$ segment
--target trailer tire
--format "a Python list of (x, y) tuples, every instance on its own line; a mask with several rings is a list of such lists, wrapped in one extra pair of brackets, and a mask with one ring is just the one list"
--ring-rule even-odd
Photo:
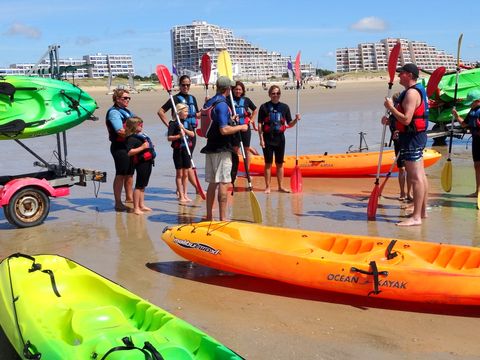
[(50, 208), (50, 200), (46, 193), (40, 189), (33, 187), (25, 187), (16, 192), (11, 198), (8, 205), (4, 209), (6, 219), (12, 224), (20, 228), (23, 228), (36, 226), (42, 223), (48, 215)]

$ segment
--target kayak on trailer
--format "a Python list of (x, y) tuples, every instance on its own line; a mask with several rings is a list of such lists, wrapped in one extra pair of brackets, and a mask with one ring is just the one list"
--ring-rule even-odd
[(392, 300), (458, 305), (480, 305), (480, 248), (407, 240), (393, 240), (389, 238), (349, 235), (265, 226), (257, 224), (236, 222), (202, 222), (165, 228), (161, 237), (173, 251), (188, 260), (220, 270), (281, 281), (292, 284), (353, 295), (370, 296)]
[[(438, 85), (438, 90), (430, 97), (429, 106), (429, 121), (436, 123), (452, 122), (452, 114), (451, 112), (454, 104), (456, 77), (456, 72), (444, 75)], [(460, 116), (464, 117), (470, 109), (470, 105), (463, 104), (471, 90), (480, 89), (480, 68), (474, 68), (476, 69), (463, 70), (459, 73), (457, 95), (456, 109)], [(420, 80), (425, 87), (428, 82), (428, 78)]]
[(39, 77), (19, 76), (0, 76), (0, 140), (21, 139), (55, 134), (79, 125), (85, 120), (92, 117), (94, 112), (98, 107), (96, 101), (87, 93), (80, 88), (65, 81)]
[(146, 301), (117, 284), (78, 264), (73, 261), (57, 255), (44, 255), (32, 256), (20, 254), (14, 254), (0, 262), (0, 324), (13, 346), (22, 359), (40, 359), (54, 360), (77, 359), (114, 359), (118, 360), (161, 359), (242, 359), (241, 357), (200, 330), (160, 308)]
[[(301, 171), (303, 177), (347, 177), (366, 176), (376, 174), (377, 170), (379, 156), (379, 152), (354, 152), (356, 153), (313, 155), (299, 155), (298, 160), (298, 165)], [(263, 175), (264, 169), (264, 160), (263, 156), (257, 155), (252, 155), (249, 169), (251, 175)], [(382, 156), (381, 173), (388, 173), (395, 158), (394, 150), (385, 150)], [(434, 164), (441, 158), (441, 154), (435, 150), (431, 149), (424, 149), (424, 166), (428, 167)], [(287, 155), (284, 159), (284, 176), (291, 176), (296, 163), (294, 155)], [(240, 157), (239, 171), (245, 171), (243, 159), (244, 158)], [(276, 176), (276, 166), (271, 167), (272, 176)], [(395, 164), (393, 172), (399, 171)]]

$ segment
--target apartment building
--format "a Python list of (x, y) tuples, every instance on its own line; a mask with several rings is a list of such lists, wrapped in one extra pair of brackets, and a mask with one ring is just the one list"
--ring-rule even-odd
[(432, 71), (440, 66), (445, 66), (448, 71), (454, 71), (456, 67), (456, 62), (453, 56), (435, 48), (427, 43), (405, 39), (388, 38), (380, 40), (378, 43), (361, 43), (353, 48), (340, 48), (336, 50), (336, 72), (366, 71), (383, 71), (388, 69), (388, 58), (392, 49), (399, 40), (401, 47), (398, 65), (399, 67), (406, 63), (416, 63), (417, 66), (428, 71)]
[[(171, 39), (172, 61), (179, 75), (186, 74), (191, 75), (200, 74), (201, 57), (206, 53), (210, 55), (212, 63), (212, 67), (216, 67), (218, 53), (222, 50), (228, 50), (234, 70), (235, 77), (247, 80), (264, 80), (271, 77), (280, 77), (287, 73), (287, 63), (292, 60), (290, 56), (284, 56), (277, 52), (271, 52), (254, 45), (243, 39), (234, 36), (232, 30), (224, 28), (202, 21), (193, 21), (192, 24), (175, 26), (171, 30)], [(313, 66), (307, 67), (314, 72)]]

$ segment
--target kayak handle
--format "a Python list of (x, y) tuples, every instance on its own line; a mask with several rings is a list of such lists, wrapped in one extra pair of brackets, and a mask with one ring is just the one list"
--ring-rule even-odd
[(26, 359), (33, 360), (37, 360), (41, 359), (41, 353), (39, 353), (33, 354), (32, 347), (33, 349), (32, 343), (31, 345), (30, 341), (27, 341), (24, 346), (23, 351), (23, 355)]
[(388, 271), (381, 271), (379, 272), (375, 261), (370, 261), (369, 265), (372, 270), (373, 271), (368, 271), (356, 268), (357, 267), (352, 267), (351, 270), (352, 272), (356, 272), (367, 275), (372, 275), (374, 278), (374, 290), (371, 291), (366, 295), (369, 296), (372, 294), (377, 295), (382, 291), (380, 290), (379, 289), (379, 275), (389, 276), (388, 275)]

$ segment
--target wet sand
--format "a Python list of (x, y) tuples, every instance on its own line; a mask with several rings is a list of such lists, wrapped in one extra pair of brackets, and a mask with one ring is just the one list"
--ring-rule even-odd
[[(69, 161), (75, 166), (108, 171), (108, 182), (101, 185), (97, 198), (92, 182), (86, 188), (74, 186), (70, 196), (52, 200), (51, 211), (44, 225), (27, 229), (14, 229), (0, 211), (0, 258), (15, 252), (32, 254), (53, 253), (68, 257), (112, 280), (200, 328), (248, 359), (476, 359), (480, 351), (480, 345), (474, 335), (477, 331), (479, 309), (442, 308), (429, 305), (414, 306), (368, 298), (354, 298), (291, 286), (277, 282), (224, 273), (189, 263), (175, 255), (160, 239), (163, 227), (183, 222), (199, 221), (205, 213), (204, 203), (199, 197), (189, 206), (179, 205), (175, 199), (174, 172), (170, 148), (165, 135), (166, 129), (156, 115), (156, 111), (168, 97), (164, 91), (132, 94), (131, 108), (146, 121), (145, 128), (156, 145), (158, 157), (146, 195), (146, 204), (154, 209), (152, 213), (142, 216), (113, 212), (112, 182), (114, 173), (103, 118), (112, 101), (104, 89), (88, 91), (99, 101), (98, 122), (89, 121), (69, 131)], [(440, 175), (445, 159), (427, 169), (430, 186), (429, 217), (421, 227), (401, 228), (393, 225), (405, 216), (398, 200), (397, 178), (390, 179), (380, 200), (376, 221), (368, 222), (366, 216), (367, 201), (374, 185), (374, 177), (355, 179), (304, 179), (304, 193), (295, 195), (276, 192), (265, 196), (263, 178), (255, 177), (252, 182), (267, 225), (477, 246), (480, 244), (479, 223), (475, 200), (465, 196), (474, 190), (474, 173), (467, 142), (456, 141), (452, 156), (454, 180), (452, 193), (446, 194), (440, 188)], [(333, 90), (309, 86), (301, 93), (300, 153), (344, 153), (350, 145), (358, 147), (360, 131), (366, 131), (368, 145), (373, 149), (379, 145), (381, 134), (380, 117), (383, 113), (382, 102), (387, 90), (386, 81), (341, 83)], [(3, 141), (0, 156), (2, 175), (32, 172), (33, 158), (15, 143)], [(252, 221), (247, 193), (240, 190), (230, 201), (231, 218)], [(53, 161), (54, 136), (24, 141), (48, 161)], [(204, 141), (200, 139), (194, 155), (200, 178), (204, 176), (204, 157), (198, 153)], [(257, 105), (267, 100), (266, 92), (256, 86), (248, 94)], [(282, 90), (282, 99), (295, 109), (295, 90)], [(295, 153), (295, 130), (287, 133), (287, 153)], [(199, 101), (204, 95), (202, 88), (192, 88)], [(251, 143), (258, 148), (256, 132)], [(239, 187), (246, 186), (245, 179), (239, 179)], [(448, 148), (435, 148), (446, 155)]]

